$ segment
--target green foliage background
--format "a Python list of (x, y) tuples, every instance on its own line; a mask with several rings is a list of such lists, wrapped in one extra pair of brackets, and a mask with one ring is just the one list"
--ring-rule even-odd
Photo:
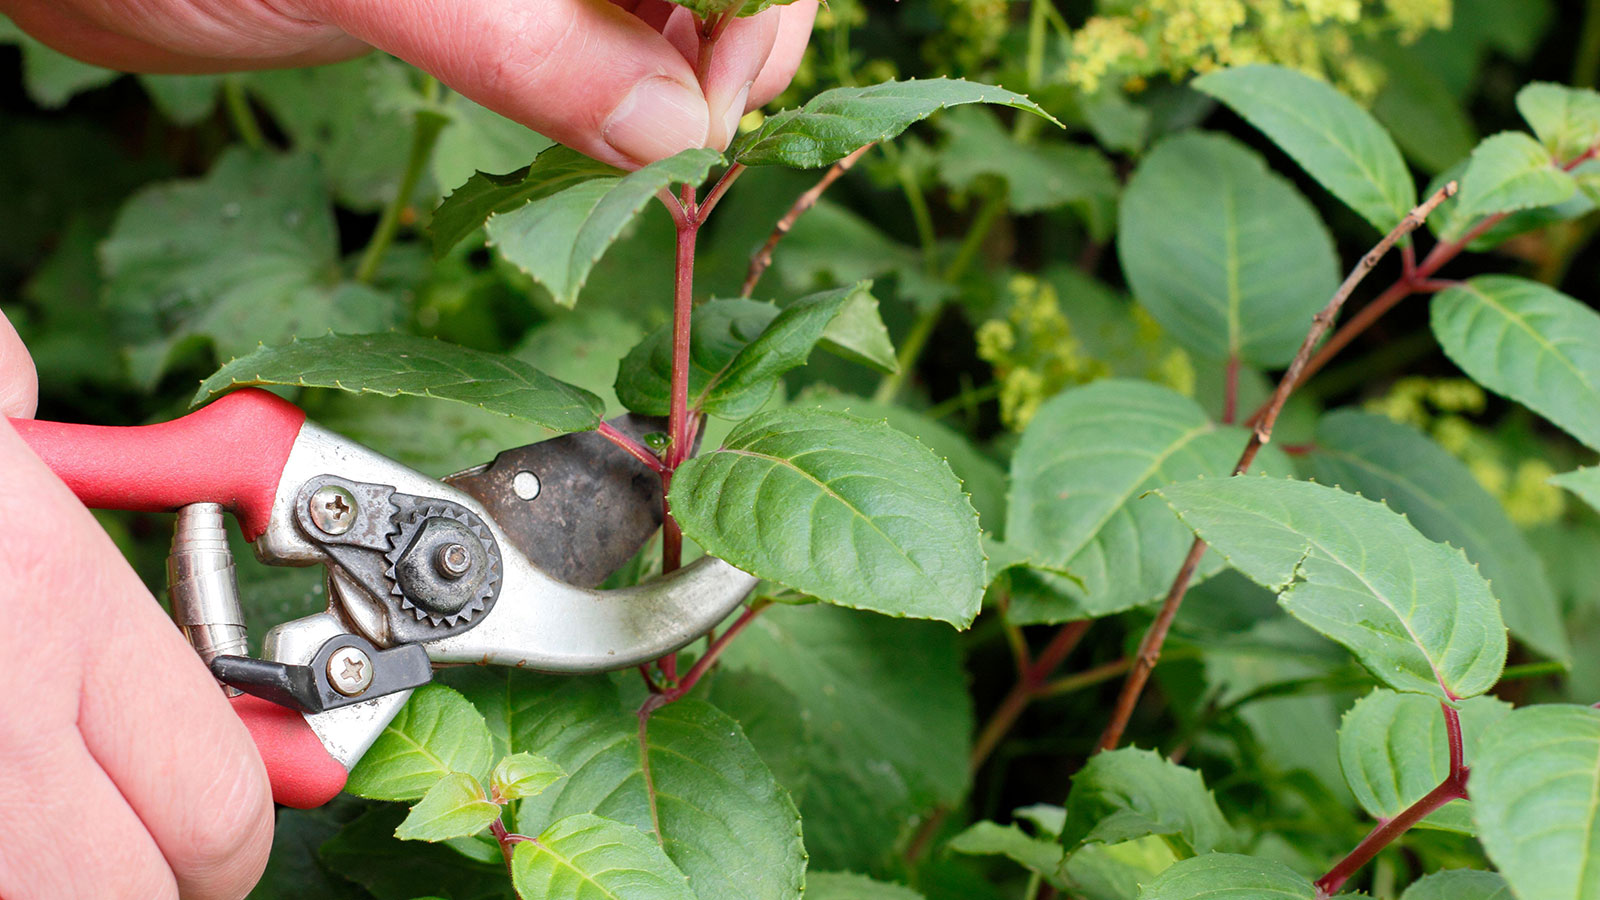
[[(845, 606), (965, 622), (971, 615), (844, 600), (853, 582), (788, 583), (692, 696), (656, 714), (657, 777), (706, 803), (723, 840), (687, 810), (661, 812), (662, 849), (651, 839), (632, 713), (645, 692), (634, 672), (584, 679), (451, 671), (434, 702), (472, 755), (401, 792), (358, 771), (358, 793), (411, 802), (453, 768), (488, 784), (490, 766), (509, 753), (533, 753), (562, 775), (519, 798), (510, 824), (555, 848), (593, 846), (637, 871), (683, 873), (624, 896), (770, 897), (865, 898), (1185, 898), (1224, 883), (1309, 897), (1312, 879), (1440, 779), (1439, 706), (1414, 690), (1473, 697), (1462, 711), (1493, 797), (1443, 807), (1350, 884), (1377, 897), (1490, 897), (1503, 870), (1522, 900), (1600, 896), (1600, 886), (1537, 864), (1506, 794), (1562, 759), (1527, 761), (1518, 733), (1600, 746), (1585, 705), (1600, 699), (1600, 521), (1593, 510), (1600, 351), (1548, 339), (1595, 334), (1595, 173), (1558, 169), (1600, 137), (1600, 98), (1519, 89), (1538, 80), (1593, 88), (1600, 63), (1600, 4), (1538, 0), (1163, 0), (1147, 3), (972, 0), (833, 1), (793, 87), (766, 115), (830, 88), (951, 75), (1027, 93), (1064, 126), (990, 105), (948, 109), (870, 153), (787, 235), (753, 298), (788, 310), (813, 292), (870, 286), (898, 353), (817, 354), (781, 381), (721, 387), (722, 413), (795, 428), (852, 411), (919, 439), (960, 478), (985, 533), (990, 583), (974, 627), (900, 621)], [(320, 69), (215, 77), (121, 77), (58, 56), (0, 22), (0, 307), (23, 334), (40, 372), (42, 418), (130, 425), (181, 415), (202, 379), (261, 344), (391, 330), (505, 355), (585, 390), (509, 419), (467, 405), (303, 387), (290, 392), (321, 423), (439, 477), (604, 411), (663, 402), (650, 352), (671, 312), (672, 222), (656, 204), (592, 242), (593, 269), (554, 268), (510, 211), (435, 258), (426, 228), (441, 200), (474, 176), (526, 167), (549, 143), (381, 55)], [(1349, 515), (1398, 558), (1441, 554), (1453, 611), (1499, 608), (1510, 634), (1508, 663), (1450, 658), (1458, 633), (1405, 610), (1341, 614), (1328, 592), (1348, 546), (1272, 510), (1331, 511), (1356, 501), (1298, 484), (1196, 482), (1146, 497), (1167, 483), (1227, 474), (1245, 436), (1231, 421), (1257, 407), (1341, 275), (1416, 200), (1418, 184), (1465, 181), (1416, 243), (1462, 239), (1480, 216), (1510, 212), (1438, 277), (1471, 280), (1401, 303), (1294, 396), (1258, 468), (1384, 501)], [(437, 844), (398, 841), (399, 807), (346, 797), (321, 811), (280, 811), (273, 860), (255, 897), (510, 897), (497, 847), (469, 829)], [(733, 299), (771, 225), (819, 174), (772, 166), (747, 171), (701, 236), (696, 296)], [(1152, 749), (1089, 758), (1127, 660), (1188, 545), (1192, 526), (1223, 550), (1205, 557), (1126, 742)], [(1015, 678), (1017, 640), (1040, 651), (1061, 622), (1100, 620), (1002, 741), (972, 755)], [(315, 574), (240, 563), (252, 634), (325, 604)], [(1238, 65), (1275, 62), (1331, 81), (1295, 98), (1328, 132), (1307, 143), (1257, 105)], [(158, 594), (169, 525), (160, 515), (102, 514), (106, 527)], [(777, 322), (770, 306), (719, 300), (727, 335)], [(518, 849), (517, 885), (539, 884), (549, 860)], [(1401, 273), (1392, 256), (1351, 303), (1357, 309)], [(712, 418), (705, 447), (754, 439)], [(422, 128), (438, 135), (424, 166), (407, 163)], [(1239, 211), (1233, 231), (1206, 233), (1222, 206)], [(381, 254), (369, 242), (388, 218), (399, 238)], [(759, 135), (784, 123), (755, 112), (744, 128)], [(1207, 267), (1239, 246), (1250, 250), (1227, 272)], [(703, 771), (672, 770), (678, 755), (713, 760)], [(1571, 817), (1554, 789), (1529, 801)], [(649, 575), (653, 547), (617, 583)], [(1238, 360), (1236, 402), (1227, 404), (1228, 357)], [(1407, 640), (1348, 637), (1350, 623)], [(774, 550), (722, 542), (722, 555)], [(965, 598), (983, 586), (935, 584)], [(718, 475), (706, 460), (684, 482)]]

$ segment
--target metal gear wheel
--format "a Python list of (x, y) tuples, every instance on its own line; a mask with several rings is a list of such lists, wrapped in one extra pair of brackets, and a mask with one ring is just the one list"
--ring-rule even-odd
[(467, 622), (485, 609), (497, 592), (502, 575), (501, 562), (495, 540), (474, 514), (454, 504), (441, 501), (423, 502), (398, 521), (385, 556), (389, 564), (385, 572), (391, 595), (400, 610), (435, 627), (451, 627)]

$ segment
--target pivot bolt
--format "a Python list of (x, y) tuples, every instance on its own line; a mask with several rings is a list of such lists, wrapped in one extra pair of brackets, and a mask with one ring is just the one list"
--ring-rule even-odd
[(472, 563), (472, 555), (467, 547), (459, 543), (448, 543), (441, 547), (436, 555), (435, 566), (440, 575), (453, 580), (462, 577), (470, 571)]
[(371, 661), (365, 653), (355, 647), (347, 647), (336, 650), (330, 657), (327, 664), (327, 674), (332, 687), (343, 696), (356, 696), (362, 694), (370, 687), (373, 678)]
[(313, 494), (309, 502), (309, 513), (313, 524), (324, 533), (335, 536), (344, 534), (350, 530), (356, 520), (357, 506), (355, 498), (351, 492), (339, 486), (329, 485), (320, 488)]

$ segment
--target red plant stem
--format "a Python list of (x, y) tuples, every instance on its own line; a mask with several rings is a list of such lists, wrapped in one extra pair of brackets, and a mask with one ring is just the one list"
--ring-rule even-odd
[[(1321, 311), (1316, 314), (1300, 347), (1267, 403), (1257, 414), (1251, 435), (1232, 472), (1236, 476), (1247, 472), (1260, 450), (1270, 440), (1273, 427), (1289, 396), (1298, 384), (1317, 344), (1331, 327), (1346, 300), (1382, 257), (1401, 239), (1416, 229), (1437, 206), (1456, 192), (1456, 182), (1450, 182), (1412, 210), (1358, 262)], [(1099, 750), (1113, 749), (1118, 745), (1151, 673), (1159, 658), (1161, 648), (1206, 548), (1205, 542), (1197, 536), (1169, 589), (1160, 611), (1142, 640), (1133, 668), (1129, 673), (1117, 700), (1110, 720), (1098, 743)]]
[(664, 517), (663, 530), (663, 572), (672, 572), (682, 566), (682, 531), (671, 515), (667, 499), (672, 473), (687, 457), (690, 443), (688, 397), (689, 368), (695, 248), (700, 219), (693, 186), (684, 185), (677, 203), (683, 215), (674, 215), (677, 236), (673, 331), (673, 349), (669, 430), (670, 440), (662, 476)]
[(749, 605), (727, 630), (717, 637), (679, 682), (656, 694), (647, 697), (640, 709), (640, 714), (647, 718), (650, 713), (679, 699), (690, 692), (715, 663), (727, 647), (770, 602), (756, 602)]
[(513, 869), (513, 857), (516, 844), (524, 842), (538, 843), (535, 839), (519, 834), (508, 832), (501, 819), (497, 818), (490, 825), (491, 834), (495, 837), (504, 858), (507, 874), (514, 878)]
[(1064, 624), (1036, 658), (1031, 661), (1019, 659), (1019, 677), (1010, 691), (990, 716), (975, 741), (969, 757), (969, 769), (975, 772), (981, 767), (1028, 706), (1048, 687), (1048, 679), (1078, 644), (1092, 623), (1092, 620), (1080, 620)]
[(1224, 403), (1222, 414), (1222, 423), (1231, 425), (1235, 421), (1237, 404), (1240, 367), (1240, 358), (1236, 355), (1230, 355), (1225, 366)]
[(666, 467), (660, 458), (645, 446), (606, 422), (600, 422), (597, 432), (659, 475), (666, 472)]
[(725, 170), (713, 187), (699, 205), (697, 216), (698, 224), (703, 225), (713, 210), (735, 181), (743, 174), (746, 169), (744, 165), (735, 163)]
[(876, 144), (867, 144), (839, 160), (819, 179), (818, 183), (802, 194), (779, 220), (765, 243), (752, 258), (741, 291), (741, 296), (749, 297), (763, 274), (770, 264), (777, 245), (801, 216), (815, 205), (828, 188)]
[(1402, 834), (1425, 817), (1453, 800), (1467, 798), (1465, 774), (1461, 778), (1449, 777), (1438, 786), (1391, 820), (1380, 822), (1355, 849), (1315, 883), (1320, 897), (1332, 897), (1353, 874)]

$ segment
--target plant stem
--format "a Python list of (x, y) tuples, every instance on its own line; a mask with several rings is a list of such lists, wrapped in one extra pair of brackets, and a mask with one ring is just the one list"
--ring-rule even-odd
[(662, 475), (664, 515), (663, 530), (663, 573), (672, 572), (682, 565), (682, 532), (666, 507), (672, 472), (686, 459), (691, 442), (688, 397), (694, 264), (697, 233), (701, 223), (693, 186), (684, 185), (678, 201), (680, 214), (675, 214), (676, 242), (672, 372), (669, 423), (670, 441)]
[(1233, 424), (1236, 416), (1240, 368), (1240, 358), (1236, 355), (1230, 355), (1225, 365), (1224, 392), (1224, 400), (1221, 419), (1223, 424)]
[(658, 475), (664, 474), (667, 470), (661, 459), (647, 447), (615, 428), (607, 422), (602, 421), (597, 428), (597, 432), (618, 447), (648, 467)]
[[(415, 114), (411, 148), (399, 187), (384, 210), (372, 237), (364, 251), (354, 276), (357, 282), (367, 284), (373, 280), (384, 256), (397, 234), (404, 212), (411, 204), (413, 195), (431, 157), (440, 134), (450, 120), (432, 108), (423, 108)], [(437, 81), (428, 78), (433, 87), (431, 93), (437, 93)]]
[(906, 164), (898, 148), (892, 143), (881, 144), (886, 157), (895, 168), (896, 178), (906, 198), (918, 236), (923, 256), (924, 267), (930, 274), (937, 269), (937, 235), (925, 196), (912, 171)]
[(707, 195), (700, 203), (698, 213), (700, 224), (704, 223), (712, 211), (735, 181), (745, 172), (747, 167), (742, 164), (735, 163), (727, 168), (719, 178)]
[[(1450, 182), (1411, 211), (1358, 262), (1321, 311), (1316, 314), (1300, 347), (1267, 403), (1258, 414), (1251, 436), (1233, 470), (1235, 477), (1247, 471), (1262, 447), (1270, 440), (1273, 427), (1288, 398), (1299, 382), (1314, 349), (1332, 325), (1346, 300), (1382, 257), (1402, 238), (1416, 229), (1437, 206), (1456, 192), (1456, 182)], [(1109, 722), (1098, 743), (1098, 750), (1112, 750), (1119, 744), (1143, 689), (1159, 657), (1162, 645), (1207, 545), (1197, 535), (1169, 590), (1160, 611), (1142, 640), (1133, 668), (1128, 675)]]
[(943, 304), (935, 303), (927, 306), (919, 313), (911, 328), (902, 340), (897, 356), (896, 370), (884, 376), (872, 398), (875, 403), (885, 404), (893, 402), (901, 389), (908, 374), (923, 350), (943, 312)]
[(867, 144), (844, 157), (827, 170), (816, 185), (804, 192), (778, 221), (765, 243), (752, 258), (741, 291), (741, 296), (750, 297), (756, 285), (771, 263), (776, 246), (791, 229), (800, 216), (812, 208), (828, 188), (876, 144)]
[[(505, 864), (508, 876), (514, 877), (513, 866), (514, 851), (517, 844), (525, 842), (538, 843), (535, 839), (519, 834), (508, 832), (500, 818), (496, 818), (490, 825), (490, 830), (499, 845)], [(515, 895), (520, 899), (520, 893)]]
[(259, 151), (265, 149), (266, 143), (263, 133), (251, 107), (240, 77), (235, 74), (223, 78), (222, 87), (224, 102), (231, 122), (238, 136), (248, 148)]

